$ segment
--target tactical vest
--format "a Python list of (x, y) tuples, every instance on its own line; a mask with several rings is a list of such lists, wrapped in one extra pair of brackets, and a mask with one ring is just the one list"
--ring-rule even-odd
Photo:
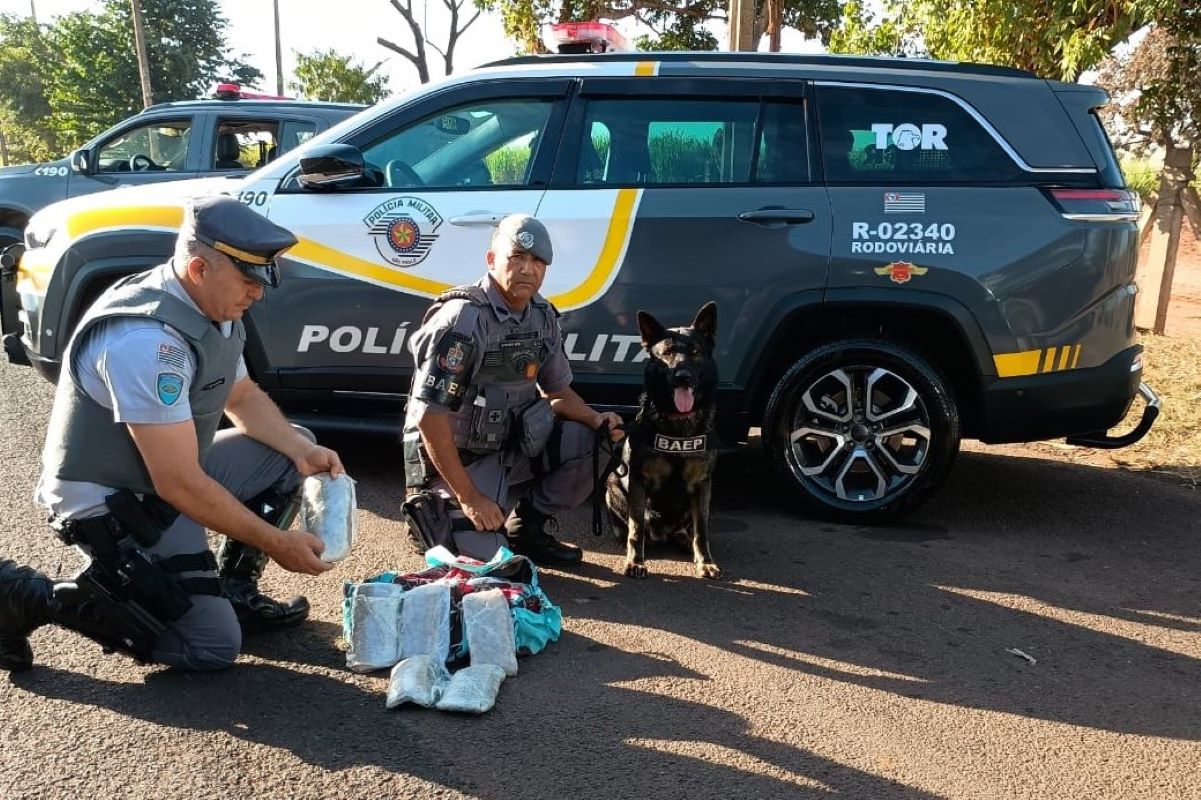
[(478, 322), (482, 337), (475, 341), (479, 354), (476, 370), (464, 394), (460, 409), (448, 415), (456, 446), (462, 451), (479, 455), (515, 446), (517, 413), (538, 398), (537, 377), (540, 368), (547, 360), (557, 334), (556, 312), (551, 304), (539, 295), (535, 295), (522, 322), (501, 321), (494, 311), (485, 289), (476, 284), (449, 289), (436, 299), (423, 320), (428, 321), (446, 301), (456, 299), (467, 300), (453, 331), (474, 338)]
[[(82, 481), (154, 495), (153, 482), (125, 424), (113, 421), (113, 413), (85, 394), (73, 363), (74, 346), (84, 340), (84, 334), (101, 321), (121, 317), (149, 318), (168, 325), (181, 334), (191, 346), (196, 365), (188, 397), (196, 429), (200, 464), (204, 461), (217, 430), (233, 383), (245, 340), (243, 322), (235, 320), (230, 338), (225, 338), (215, 324), (185, 302), (163, 290), (145, 284), (152, 271), (124, 278), (104, 293), (85, 314), (63, 356), (64, 365), (56, 391), (43, 456), (44, 468), (61, 480)], [(168, 373), (176, 370), (164, 362), (162, 372)]]

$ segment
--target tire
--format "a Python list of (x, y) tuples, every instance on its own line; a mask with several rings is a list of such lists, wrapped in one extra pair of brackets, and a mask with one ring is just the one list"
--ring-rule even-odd
[(22, 242), (23, 240), (23, 234), (22, 230), (16, 228), (5, 226), (0, 226), (0, 252), (12, 244)]
[[(959, 449), (960, 425), (956, 402), (943, 378), (922, 356), (903, 346), (875, 340), (849, 339), (836, 341), (807, 353), (789, 368), (774, 387), (767, 406), (762, 432), (765, 446), (776, 471), (805, 510), (822, 517), (860, 524), (884, 524), (919, 507), (944, 480)], [(869, 408), (865, 398), (877, 403)]]

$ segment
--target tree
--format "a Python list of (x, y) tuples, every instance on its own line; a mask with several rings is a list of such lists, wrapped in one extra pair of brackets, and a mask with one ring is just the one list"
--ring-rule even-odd
[(849, 3), (840, 29), (832, 38), (832, 48), (838, 52), (928, 55), (935, 58), (1008, 65), (1030, 70), (1043, 77), (1073, 81), (1084, 71), (1097, 65), (1115, 45), (1125, 40), (1136, 29), (1169, 12), (1181, 0), (912, 0), (905, 2), (890, 0), (881, 16), (875, 17), (860, 3)]
[(352, 56), (339, 54), (332, 49), (308, 54), (296, 53), (296, 81), (291, 84), (291, 88), (302, 96), (314, 100), (374, 104), (379, 102), (390, 94), (385, 76), (375, 74), (384, 61), (380, 61), (368, 69), (352, 61)]
[(1161, 19), (1132, 52), (1113, 56), (1102, 65), (1098, 82), (1108, 90), (1115, 100), (1105, 110), (1113, 129), (1120, 130), (1125, 144), (1137, 152), (1158, 146), (1164, 153), (1164, 165), (1156, 198), (1150, 207), (1141, 239), (1152, 239), (1147, 258), (1140, 263), (1138, 281), (1145, 291), (1138, 296), (1136, 324), (1164, 334), (1183, 216), (1187, 213), (1195, 235), (1201, 236), (1201, 198), (1190, 182), (1198, 167), (1201, 138), (1201, 86), (1195, 77), (1201, 73), (1201, 11), (1181, 7)]
[[(106, 0), (102, 13), (75, 13), (61, 18), (46, 31), (57, 59), (49, 68), (46, 96), (52, 111), (50, 124), (63, 144), (71, 148), (142, 108), (131, 9), (128, 0)], [(220, 15), (216, 0), (140, 0), (155, 102), (197, 98), (206, 94), (214, 83), (227, 80), (254, 87), (263, 76), (258, 70), (228, 55), (225, 39), (226, 19)]]
[[(652, 30), (654, 34), (638, 37), (636, 47), (645, 50), (713, 50), (719, 45), (712, 33), (703, 26), (710, 21), (724, 22), (727, 18), (728, 0), (565, 0), (557, 5), (550, 0), (476, 0), (481, 8), (500, 12), (505, 32), (515, 39), (524, 52), (545, 52), (541, 33), (545, 25), (554, 22), (635, 19)], [(756, 0), (755, 41), (768, 29), (772, 8), (778, 4), (781, 25), (799, 31), (808, 37), (825, 41), (839, 22), (842, 3), (838, 0)]]
[(450, 14), (446, 49), (443, 49), (427, 38), (426, 32), (417, 22), (412, 0), (389, 0), (389, 2), (406, 23), (414, 43), (412, 51), (383, 37), (377, 37), (377, 42), (408, 60), (417, 70), (420, 83), (428, 83), (430, 79), (429, 61), (426, 49), (427, 45), (442, 56), (445, 76), (452, 74), (455, 49), (459, 39), (478, 18), (480, 14), (479, 7), (464, 21), (465, 9), (468, 4), (467, 0), (441, 0)]
[(56, 138), (49, 124), (51, 109), (46, 99), (45, 88), (48, 67), (55, 59), (43, 28), (30, 18), (0, 15), (0, 86), (6, 87), (0, 95), (0, 132), (4, 135), (8, 159), (12, 163), (46, 161), (59, 153)]

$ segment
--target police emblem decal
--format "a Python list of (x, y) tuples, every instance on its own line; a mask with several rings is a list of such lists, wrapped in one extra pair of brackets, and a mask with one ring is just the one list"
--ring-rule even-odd
[(439, 236), (437, 232), (444, 220), (437, 210), (423, 199), (413, 196), (402, 196), (389, 199), (372, 209), (363, 220), (381, 258), (390, 265), (401, 268), (411, 268), (425, 260)]
[(174, 405), (180, 397), (183, 385), (183, 377), (174, 373), (159, 373), (157, 377), (157, 394), (160, 401), (166, 405)]
[(909, 262), (897, 261), (881, 267), (875, 268), (874, 271), (877, 275), (884, 276), (888, 275), (894, 283), (903, 284), (909, 281), (914, 276), (923, 276), (928, 272), (928, 268), (917, 266)]
[(518, 245), (524, 249), (528, 250), (534, 247), (535, 243), (535, 238), (533, 234), (528, 231), (521, 231), (516, 238)]

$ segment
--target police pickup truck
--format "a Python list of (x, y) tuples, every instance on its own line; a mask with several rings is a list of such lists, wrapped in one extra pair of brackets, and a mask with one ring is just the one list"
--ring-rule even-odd
[[(995, 443), (1059, 438), (1096, 447), (1121, 447), (1143, 436), (1157, 413), (1156, 395), (1141, 382), (1142, 356), (1133, 324), (1137, 197), (1127, 189), (1096, 111), (1108, 98), (1097, 88), (1045, 80), (1017, 69), (928, 61), (746, 53), (523, 56), (453, 77), (359, 114), (242, 179), (161, 184), (60, 202), (37, 213), (26, 232), (26, 250), (3, 284), (3, 325), (8, 353), (53, 377), (74, 324), (91, 299), (117, 277), (166, 260), (188, 196), (225, 191), (297, 234), (300, 242), (287, 255), (284, 284), (248, 313), (247, 361), (256, 380), (298, 420), (396, 429), (413, 367), (404, 345), (434, 295), (480, 277), (492, 226), (510, 212), (533, 213), (549, 227), (556, 249), (543, 292), (563, 313), (564, 346), (585, 399), (628, 409), (638, 396), (644, 359), (634, 313), (645, 308), (667, 324), (683, 324), (709, 299), (719, 304), (720, 431), (735, 440), (755, 426), (790, 492), (812, 510), (864, 522), (915, 508), (944, 479), (963, 436)], [(1125, 436), (1110, 435), (1140, 393), (1148, 401), (1136, 428)]]
[(362, 109), (363, 105), (309, 102), (243, 91), (238, 85), (223, 83), (216, 86), (215, 99), (165, 103), (152, 106), (112, 127), (65, 158), (52, 162), (0, 168), (0, 249), (20, 240), (26, 224), (34, 212), (57, 200), (119, 187), (193, 178), (208, 174), (244, 175)]

